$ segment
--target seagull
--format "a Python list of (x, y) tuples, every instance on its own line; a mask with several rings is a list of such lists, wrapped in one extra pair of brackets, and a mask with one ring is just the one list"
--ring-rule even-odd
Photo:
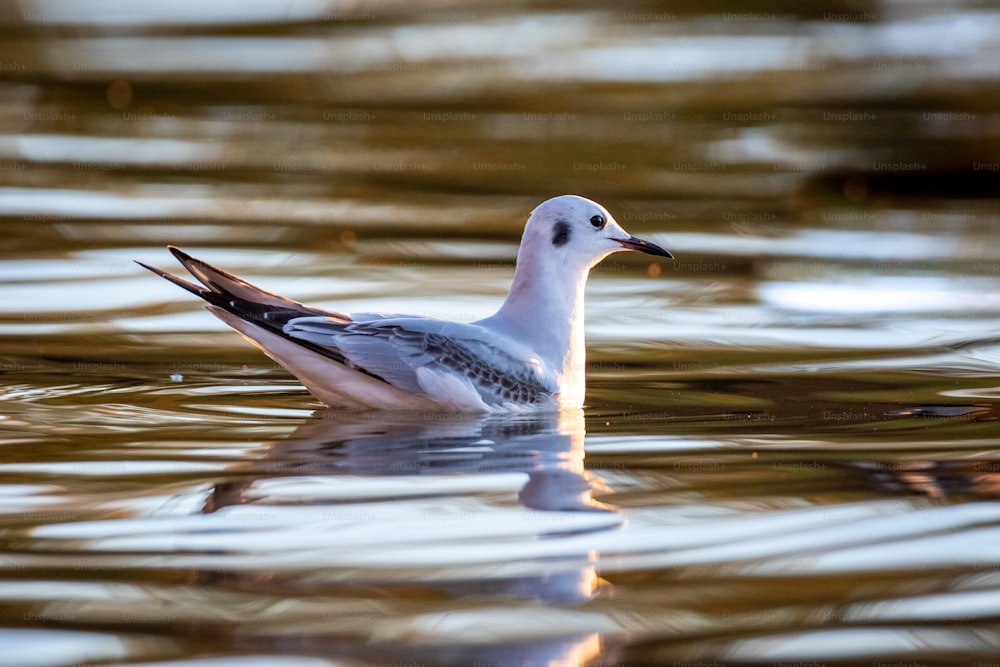
[(167, 247), (201, 286), (137, 261), (139, 265), (206, 300), (208, 310), (293, 374), (318, 400), (332, 407), (362, 410), (414, 410), (438, 412), (550, 412), (583, 407), (585, 390), (584, 291), (590, 268), (615, 251), (635, 251), (672, 259), (671, 252), (627, 233), (604, 207), (581, 196), (565, 195), (547, 200), (534, 209), (527, 220), (518, 252), (512, 287), (500, 309), (491, 316), (470, 324), (412, 315), (376, 313), (347, 314), (310, 307), (255, 286), (173, 246)]

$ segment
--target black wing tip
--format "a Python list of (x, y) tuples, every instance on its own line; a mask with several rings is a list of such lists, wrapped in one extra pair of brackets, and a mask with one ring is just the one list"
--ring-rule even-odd
[(173, 275), (161, 269), (149, 265), (137, 260), (133, 260), (136, 264), (171, 282), (196, 295), (202, 297), (209, 291), (206, 288)]
[(175, 246), (167, 245), (168, 249), (180, 263), (198, 280), (213, 292), (224, 293), (232, 292), (234, 286), (251, 288), (261, 294), (275, 297), (279, 296), (252, 285), (243, 279), (224, 270), (204, 260), (194, 257)]
[(194, 259), (193, 257), (179, 248), (173, 245), (166, 245), (167, 249), (173, 254), (176, 259), (178, 259), (181, 263), (185, 263)]
[(133, 262), (145, 269), (161, 277), (166, 277), (171, 276), (166, 271), (150, 265), (138, 260), (133, 260)]

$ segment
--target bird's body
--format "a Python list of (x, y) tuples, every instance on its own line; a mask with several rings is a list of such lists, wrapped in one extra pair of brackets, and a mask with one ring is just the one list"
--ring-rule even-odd
[(535, 209), (527, 222), (518, 255), (514, 280), (507, 298), (495, 315), (476, 322), (464, 323), (405, 315), (366, 313), (350, 315), (309, 307), (261, 289), (172, 247), (171, 251), (204, 287), (142, 264), (149, 269), (209, 302), (209, 310), (301, 380), (311, 393), (330, 407), (475, 412), (498, 411), (545, 411), (582, 407), (585, 391), (585, 350), (583, 324), (584, 286), (591, 267), (616, 250), (635, 250), (670, 258), (668, 251), (626, 234), (603, 207), (584, 198), (568, 195), (548, 200)]

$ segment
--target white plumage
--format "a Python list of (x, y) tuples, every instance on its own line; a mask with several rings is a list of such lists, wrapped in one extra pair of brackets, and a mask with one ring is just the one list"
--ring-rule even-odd
[(171, 251), (204, 287), (146, 265), (139, 264), (208, 301), (210, 311), (295, 375), (320, 400), (333, 407), (475, 412), (498, 411), (542, 411), (582, 407), (585, 391), (585, 352), (583, 330), (583, 295), (589, 269), (604, 257), (618, 250), (634, 250), (670, 258), (668, 251), (627, 234), (602, 206), (581, 197), (566, 195), (543, 202), (529, 216), (518, 254), (514, 280), (507, 298), (495, 315), (469, 324), (406, 315), (366, 313), (350, 315), (309, 307), (259, 288), (170, 246)]

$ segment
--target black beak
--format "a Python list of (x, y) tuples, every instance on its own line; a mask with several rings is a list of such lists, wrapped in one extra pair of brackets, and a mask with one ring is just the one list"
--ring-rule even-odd
[(633, 235), (626, 239), (615, 239), (624, 249), (637, 251), (652, 255), (660, 256), (673, 259), (673, 255), (665, 249), (650, 242), (638, 238)]

